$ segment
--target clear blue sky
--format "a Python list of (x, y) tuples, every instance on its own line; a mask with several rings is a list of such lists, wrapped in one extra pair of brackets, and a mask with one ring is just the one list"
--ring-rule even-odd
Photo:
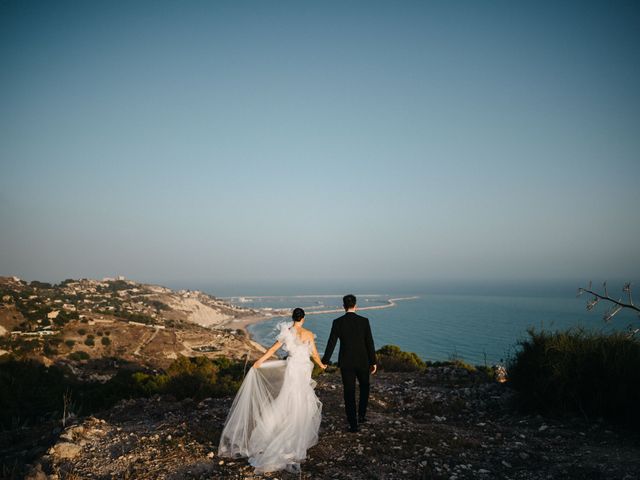
[(0, 274), (45, 280), (123, 274), (133, 279), (163, 283), (202, 282), (330, 281), (337, 278), (390, 280), (488, 280), (638, 277), (640, 258), (640, 10), (637, 2), (389, 2), (240, 2), (0, 1)]

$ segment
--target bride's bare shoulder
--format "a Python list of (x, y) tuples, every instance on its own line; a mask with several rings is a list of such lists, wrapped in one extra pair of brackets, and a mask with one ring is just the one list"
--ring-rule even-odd
[(307, 329), (303, 329), (303, 334), (305, 339), (314, 339), (315, 336), (313, 332)]

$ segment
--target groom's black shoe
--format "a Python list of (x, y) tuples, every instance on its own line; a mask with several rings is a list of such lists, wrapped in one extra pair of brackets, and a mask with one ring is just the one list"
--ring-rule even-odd
[(351, 433), (355, 433), (359, 432), (359, 429), (357, 425), (350, 425), (348, 429), (349, 432)]
[(358, 419), (359, 424), (366, 423), (367, 423), (367, 418), (363, 416), (359, 416)]

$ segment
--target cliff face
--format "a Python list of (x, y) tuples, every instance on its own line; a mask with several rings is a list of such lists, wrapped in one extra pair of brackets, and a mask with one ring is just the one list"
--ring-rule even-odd
[(310, 449), (301, 476), (280, 472), (262, 477), (254, 476), (246, 461), (222, 459), (217, 456), (217, 444), (232, 398), (176, 401), (166, 396), (124, 401), (99, 415), (81, 420), (61, 432), (50, 433), (50, 444), (40, 446), (42, 452), (28, 470), (30, 479), (98, 478), (162, 479), (261, 478), (440, 479), (487, 478), (540, 479), (544, 478), (599, 479), (631, 479), (640, 477), (640, 445), (637, 436), (609, 424), (576, 418), (551, 419), (520, 414), (512, 408), (512, 393), (508, 385), (494, 382), (482, 374), (451, 366), (431, 367), (424, 373), (380, 373), (373, 377), (369, 419), (358, 434), (346, 433), (339, 372), (323, 373), (318, 379), (317, 393), (324, 406), (319, 444)]

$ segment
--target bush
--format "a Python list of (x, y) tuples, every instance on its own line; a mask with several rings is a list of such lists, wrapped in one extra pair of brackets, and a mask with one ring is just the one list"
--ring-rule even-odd
[(171, 307), (170, 307), (166, 304), (160, 301), (156, 300), (151, 300), (150, 305), (158, 311), (169, 310), (171, 310)]
[(220, 358), (213, 360), (203, 356), (199, 357), (187, 357), (179, 356), (167, 370), (165, 393), (170, 393), (179, 398), (191, 397), (197, 399), (209, 397), (219, 397), (233, 393), (239, 388), (242, 372), (242, 364), (236, 364), (225, 358)]
[(83, 335), (85, 335), (87, 331), (85, 330), (87, 329), (81, 328), (78, 330), (78, 334)]
[(94, 341), (93, 337), (87, 337), (84, 342), (84, 344), (91, 347), (95, 345), (95, 341)]
[[(74, 401), (76, 415), (86, 415), (110, 406), (122, 399), (168, 393), (180, 399), (187, 397), (198, 399), (212, 396), (217, 397), (235, 394), (242, 380), (244, 363), (222, 358), (212, 360), (205, 357), (190, 358), (180, 357), (172, 363), (166, 373), (146, 373), (122, 368), (108, 382), (81, 382), (66, 374), (62, 367), (56, 366), (46, 367), (34, 361), (18, 361), (6, 356), (0, 359), (0, 430), (9, 429), (27, 422), (59, 418), (62, 406), (62, 395), (68, 391)], [(70, 360), (87, 360), (91, 357), (86, 352), (78, 351), (67, 355)]]
[(111, 340), (107, 337), (102, 337), (101, 340), (102, 345), (107, 346), (111, 344)]
[(526, 410), (550, 413), (575, 412), (588, 416), (600, 416), (640, 426), (638, 407), (640, 403), (640, 341), (620, 333), (607, 334), (587, 332), (581, 329), (551, 333), (529, 330), (529, 338), (518, 343), (522, 348), (508, 364), (508, 377), (511, 384), (517, 391), (520, 406)]
[(421, 371), (426, 370), (426, 364), (418, 355), (412, 352), (405, 352), (395, 345), (385, 345), (376, 352), (378, 364), (381, 370), (402, 372)]
[(68, 339), (64, 341), (65, 345), (66, 345), (70, 348), (72, 348), (75, 344), (76, 343), (75, 341), (71, 339)]
[(29, 419), (35, 418), (53, 411), (59, 408), (64, 390), (64, 378), (62, 370), (55, 368), (50, 369), (35, 361), (21, 361), (11, 360), (0, 363), (0, 430), (9, 429), (21, 424)]
[(235, 362), (225, 358), (210, 359), (206, 357), (186, 357), (180, 356), (170, 366), (164, 374), (150, 374), (139, 372), (132, 376), (137, 389), (147, 395), (158, 394), (170, 394), (179, 399), (188, 397), (196, 399), (211, 397), (219, 397), (234, 394), (239, 387), (243, 376), (243, 362)]
[(54, 345), (53, 344), (49, 342), (45, 342), (43, 348), (43, 353), (45, 356), (49, 356), (56, 355), (58, 352)]
[(73, 352), (68, 355), (68, 358), (75, 361), (86, 360), (90, 359), (90, 355), (86, 352), (82, 351), (75, 351), (77, 352)]

